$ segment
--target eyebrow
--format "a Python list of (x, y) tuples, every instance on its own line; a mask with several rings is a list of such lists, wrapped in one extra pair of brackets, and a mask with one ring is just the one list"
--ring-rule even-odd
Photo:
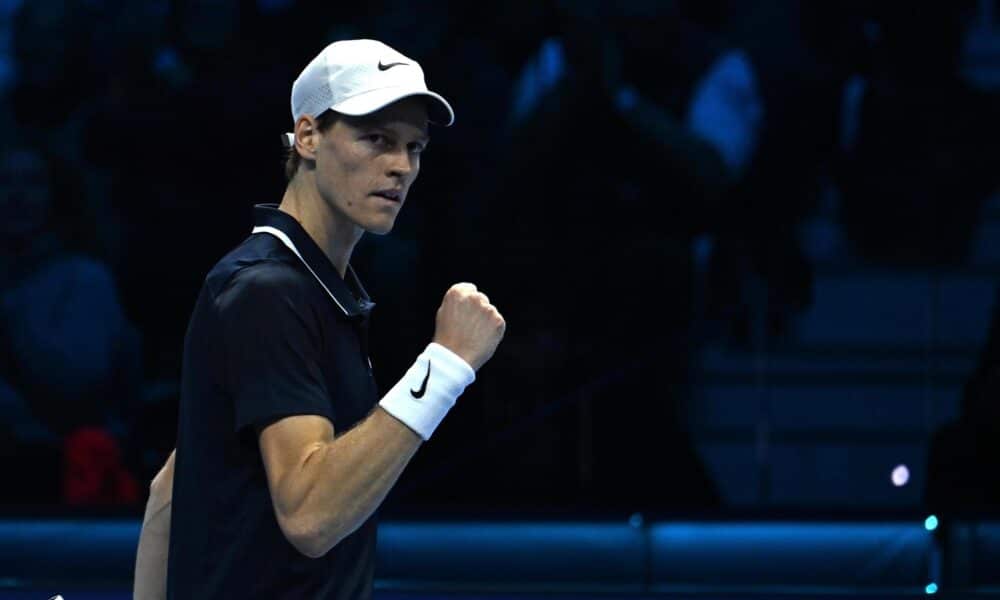
[[(370, 116), (364, 116), (357, 119), (356, 127), (368, 130), (379, 130), (390, 134), (395, 137), (405, 137), (405, 132), (392, 121), (375, 119)], [(410, 142), (419, 142), (425, 147), (429, 145), (431, 139), (427, 126), (421, 128), (411, 124), (407, 124), (406, 128), (412, 127), (418, 131), (418, 135)]]
[[(429, 134), (426, 130), (419, 132), (421, 133), (412, 140), (412, 142), (418, 142), (425, 146), (429, 144), (431, 139)], [(398, 136), (402, 133), (394, 128), (385, 126), (380, 128), (389, 131)]]

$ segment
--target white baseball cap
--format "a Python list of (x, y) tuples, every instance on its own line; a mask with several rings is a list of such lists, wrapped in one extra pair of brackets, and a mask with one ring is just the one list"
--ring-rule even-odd
[[(369, 114), (403, 98), (414, 96), (427, 96), (435, 101), (427, 103), (431, 123), (449, 126), (454, 122), (454, 113), (448, 102), (440, 95), (428, 90), (422, 69), (418, 63), (383, 43), (375, 40), (358, 39), (332, 42), (308, 64), (292, 84), (291, 109), (294, 123), (303, 115), (317, 116), (329, 109), (345, 115), (356, 116)], [(285, 139), (290, 144), (294, 143), (294, 134), (288, 133)]]

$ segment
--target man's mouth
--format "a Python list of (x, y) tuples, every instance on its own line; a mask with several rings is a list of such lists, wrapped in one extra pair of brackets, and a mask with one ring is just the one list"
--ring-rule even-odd
[(401, 202), (402, 194), (401, 190), (382, 190), (371, 193), (373, 195), (385, 198), (391, 201), (397, 202)]

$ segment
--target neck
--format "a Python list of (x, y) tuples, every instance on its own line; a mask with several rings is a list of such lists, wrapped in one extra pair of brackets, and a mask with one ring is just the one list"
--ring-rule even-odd
[(344, 217), (340, 212), (335, 210), (319, 194), (312, 173), (301, 171), (295, 176), (286, 189), (279, 208), (296, 219), (312, 239), (323, 251), (342, 277), (344, 277), (354, 248), (365, 231)]

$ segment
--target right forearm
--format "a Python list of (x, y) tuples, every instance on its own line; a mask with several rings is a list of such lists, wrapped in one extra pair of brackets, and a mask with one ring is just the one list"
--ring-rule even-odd
[(334, 437), (328, 423), (321, 419), (298, 421), (296, 426), (306, 435), (312, 426), (315, 441), (306, 446), (290, 469), (274, 459), (283, 436), (282, 420), (261, 432), (262, 446), (278, 519), (287, 538), (302, 552), (311, 557), (321, 556), (361, 525), (377, 509), (423, 440), (427, 440), (462, 393), (475, 379), (475, 373), (493, 354), (505, 331), (506, 324), (501, 315), (471, 283), (452, 285), (438, 311), (434, 340), (394, 387), (388, 391), (368, 418), (342, 436)]
[(285, 482), (276, 508), (290, 539), (308, 556), (322, 555), (363, 523), (381, 503), (423, 440), (427, 440), (467, 386), (475, 379), (475, 372), (467, 360), (439, 343), (430, 344), (395, 386), (388, 391), (368, 418), (342, 436), (318, 441), (308, 448), (294, 475), (281, 477)]
[(378, 406), (365, 420), (346, 433), (327, 443), (317, 445), (304, 461), (295, 476), (288, 479), (288, 485), (297, 488), (288, 495), (302, 499), (295, 510), (301, 527), (309, 531), (304, 550), (310, 556), (322, 555), (361, 525), (379, 506), (423, 441), (415, 432)]

